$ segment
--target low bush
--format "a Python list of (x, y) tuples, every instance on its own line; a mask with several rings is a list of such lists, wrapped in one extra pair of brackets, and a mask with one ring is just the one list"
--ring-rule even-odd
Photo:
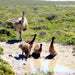
[(17, 40), (17, 35), (15, 31), (11, 29), (3, 28), (4, 27), (0, 28), (0, 41), (4, 41), (11, 40)]
[(73, 46), (73, 50), (75, 50), (75, 46)]
[(15, 73), (12, 68), (9, 64), (9, 63), (0, 58), (0, 75), (15, 75)]
[(58, 17), (57, 16), (56, 14), (48, 14), (46, 17), (46, 19), (50, 20), (54, 20)]
[(54, 75), (54, 71), (50, 69), (51, 70), (48, 70), (46, 74), (44, 71), (40, 70), (38, 70), (34, 72), (25, 72), (25, 75)]
[(0, 48), (0, 54), (5, 54), (3, 52), (4, 50), (1, 46)]

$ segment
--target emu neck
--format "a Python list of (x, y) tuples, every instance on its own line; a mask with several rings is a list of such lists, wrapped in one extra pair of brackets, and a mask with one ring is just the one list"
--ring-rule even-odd
[(53, 45), (54, 39), (52, 39), (51, 44), (52, 47)]
[(23, 13), (22, 20), (23, 22), (24, 19), (24, 15)]
[(41, 51), (42, 50), (42, 46), (41, 45), (39, 51)]
[(30, 43), (33, 43), (35, 40), (35, 35), (34, 37)]

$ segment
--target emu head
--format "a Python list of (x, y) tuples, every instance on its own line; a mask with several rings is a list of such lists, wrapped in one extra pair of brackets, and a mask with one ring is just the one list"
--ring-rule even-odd
[(34, 37), (38, 36), (36, 35), (38, 34), (34, 34)]
[(42, 44), (39, 45), (42, 47)]
[(24, 22), (24, 18), (25, 12), (23, 12), (22, 19), (21, 23), (22, 22), (23, 23)]
[(23, 16), (21, 17), (24, 17), (25, 13), (26, 12), (23, 12)]
[(53, 40), (56, 38), (53, 36), (52, 39)]

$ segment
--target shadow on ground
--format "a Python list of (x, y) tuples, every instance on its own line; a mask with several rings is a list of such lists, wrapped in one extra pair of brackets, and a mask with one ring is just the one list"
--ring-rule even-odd
[(53, 59), (56, 55), (55, 56), (51, 55), (49, 55), (44, 58), (46, 59)]
[(33, 58), (38, 59), (40, 56), (40, 54), (35, 54), (37, 53), (33, 52), (32, 55)]
[(23, 41), (21, 40), (9, 40), (5, 43), (10, 44), (12, 44), (17, 43)]
[(17, 56), (13, 57), (17, 60), (23, 59), (21, 60), (26, 59), (28, 58), (24, 55), (21, 55), (20, 53), (19, 57), (15, 57)]

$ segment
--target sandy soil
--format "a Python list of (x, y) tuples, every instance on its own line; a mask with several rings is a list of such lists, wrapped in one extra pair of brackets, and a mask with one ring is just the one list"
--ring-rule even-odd
[[(16, 73), (16, 75), (25, 75), (25, 71), (26, 71), (24, 66), (21, 67), (20, 63), (22, 60), (22, 59), (17, 59), (19, 58), (19, 54), (23, 53), (22, 52), (18, 47), (18, 46), (20, 43), (9, 44), (9, 43), (4, 42), (0, 42), (0, 47), (3, 47), (4, 49), (4, 55), (1, 55), (1, 58), (9, 62), (10, 64), (13, 68)], [(57, 50), (58, 55), (54, 57), (53, 60), (57, 60), (60, 62), (70, 64), (75, 64), (75, 55), (74, 57), (72, 52), (73, 50), (72, 51), (73, 46), (71, 45), (67, 45), (67, 46), (55, 43), (54, 45), (55, 47), (56, 52)], [(49, 43), (43, 42), (42, 41), (43, 46), (43, 50), (41, 54), (41, 58), (40, 59), (45, 61), (46, 60), (52, 60), (52, 59), (45, 59), (45, 57), (49, 55), (49, 49), (48, 51), (50, 43), (49, 41)], [(57, 73), (57, 72), (53, 75), (75, 75), (75, 73)], [(24, 62), (25, 63), (26, 63), (30, 60), (34, 59), (31, 57), (30, 59), (29, 57), (28, 61), (27, 61), (23, 60)], [(31, 54), (33, 52), (34, 48), (34, 47), (37, 42), (35, 42), (32, 49)]]

